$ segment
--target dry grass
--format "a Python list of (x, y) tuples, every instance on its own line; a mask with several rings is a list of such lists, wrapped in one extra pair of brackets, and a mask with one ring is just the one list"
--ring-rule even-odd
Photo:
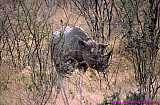
[[(63, 85), (66, 94), (70, 105), (81, 105), (81, 103), (84, 103), (84, 105), (97, 105), (97, 104), (102, 102), (104, 98), (110, 96), (114, 93), (116, 92), (120, 92), (120, 98), (121, 96), (123, 100), (124, 99), (126, 94), (131, 90), (135, 90), (136, 86), (134, 80), (133, 69), (129, 61), (123, 57), (121, 57), (118, 53), (118, 45), (116, 45), (115, 48), (111, 64), (109, 68), (108, 69), (107, 77), (108, 81), (107, 80), (106, 82), (104, 78), (101, 78), (101, 84), (100, 83), (100, 79), (97, 74), (90, 71), (89, 71), (84, 74), (78, 73), (74, 73), (70, 78), (66, 78)], [(31, 104), (36, 105), (38, 104), (34, 102), (33, 94), (26, 89), (27, 84), (31, 83), (30, 77), (31, 71), (32, 70), (28, 67), (24, 68), (26, 69), (21, 70), (22, 72), (17, 73), (10, 75), (10, 80), (11, 82), (6, 86), (8, 86), (8, 90), (3, 91), (2, 95), (1, 96), (2, 103), (6, 103), (6, 105), (12, 103), (12, 105), (26, 104), (24, 105)], [(63, 97), (63, 92), (60, 92), (56, 100), (56, 105), (62, 105), (64, 104)], [(47, 104), (48, 105), (53, 105), (55, 97), (54, 96), (55, 90), (53, 87), (53, 91), (51, 96)], [(2, 67), (1, 68), (2, 71), (9, 71), (5, 69), (7, 68)], [(100, 86), (100, 84), (101, 85), (101, 89)], [(5, 73), (0, 73), (3, 74)]]

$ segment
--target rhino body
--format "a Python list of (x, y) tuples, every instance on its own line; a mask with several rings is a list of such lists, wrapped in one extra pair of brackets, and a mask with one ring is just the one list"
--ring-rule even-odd
[(90, 67), (98, 71), (99, 72), (104, 72), (108, 65), (107, 66), (111, 53), (112, 52), (110, 52), (106, 54), (106, 49), (105, 51), (107, 44), (97, 43), (88, 36), (82, 29), (78, 27), (74, 27), (70, 28), (71, 27), (67, 27), (63, 29), (62, 29), (59, 31), (53, 33), (53, 35), (51, 45), (51, 58), (55, 65), (56, 69), (59, 73), (70, 73), (77, 68), (85, 71), (88, 67)]

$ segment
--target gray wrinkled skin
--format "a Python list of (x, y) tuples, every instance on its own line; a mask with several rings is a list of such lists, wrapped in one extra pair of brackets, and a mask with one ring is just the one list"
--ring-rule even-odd
[(51, 45), (51, 56), (54, 63), (57, 71), (60, 73), (70, 73), (77, 68), (85, 70), (89, 67), (90, 67), (98, 71), (99, 72), (104, 72), (108, 65), (107, 64), (109, 59), (112, 52), (110, 52), (106, 54), (106, 50), (105, 50), (107, 46), (106, 44), (98, 43), (97, 43), (88, 36), (82, 29), (78, 27), (74, 27), (70, 28), (71, 27), (67, 27), (63, 29), (54, 33), (53, 34)]

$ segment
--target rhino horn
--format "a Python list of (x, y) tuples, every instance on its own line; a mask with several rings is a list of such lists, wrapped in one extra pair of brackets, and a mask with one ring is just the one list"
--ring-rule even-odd
[(107, 62), (109, 60), (112, 54), (113, 50), (110, 51), (110, 52), (105, 55), (104, 54), (104, 58), (106, 58)]
[(103, 49), (104, 49), (110, 44), (99, 43), (99, 47)]

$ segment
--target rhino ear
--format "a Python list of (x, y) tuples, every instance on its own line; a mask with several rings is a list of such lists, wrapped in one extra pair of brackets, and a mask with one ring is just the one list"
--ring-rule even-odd
[(81, 47), (83, 47), (83, 48), (88, 46), (87, 42), (82, 40), (79, 40), (78, 42)]

